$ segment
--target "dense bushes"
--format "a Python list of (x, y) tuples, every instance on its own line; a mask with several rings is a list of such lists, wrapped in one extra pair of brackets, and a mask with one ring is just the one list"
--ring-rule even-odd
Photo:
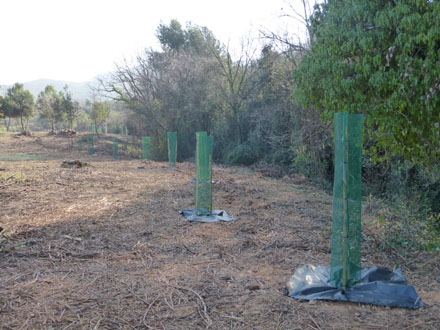
[[(178, 161), (194, 157), (196, 131), (205, 131), (214, 136), (214, 157), (216, 161), (232, 165), (273, 164), (288, 173), (301, 173), (331, 193), (333, 177), (333, 156), (332, 113), (341, 110), (365, 111), (363, 174), (364, 196), (373, 195), (384, 200), (395, 208), (402, 210), (399, 226), (391, 226), (388, 232), (397, 234), (409, 228), (415, 228), (432, 233), (439, 232), (440, 192), (439, 159), (426, 157), (436, 154), (437, 132), (430, 131), (427, 144), (421, 148), (415, 137), (401, 148), (400, 131), (386, 129), (394, 119), (401, 129), (405, 123), (394, 116), (393, 107), (381, 98), (395, 99), (395, 93), (376, 95), (373, 87), (361, 91), (357, 86), (364, 86), (365, 77), (358, 66), (346, 69), (347, 61), (335, 59), (336, 67), (327, 61), (327, 51), (332, 50), (331, 56), (339, 56), (338, 47), (318, 45), (326, 34), (326, 19), (338, 21), (329, 12), (331, 5), (316, 11), (312, 20), (311, 51), (299, 54), (294, 51), (277, 52), (271, 43), (263, 47), (259, 56), (249, 56), (250, 50), (246, 48), (234, 61), (228, 50), (220, 45), (208, 29), (190, 25), (185, 29), (175, 20), (169, 26), (161, 25), (157, 32), (163, 48), (160, 52), (148, 49), (138, 57), (134, 65), (125, 64), (118, 67), (111, 79), (103, 83), (103, 87), (117, 96), (127, 113), (126, 121), (131, 133), (140, 137), (146, 135), (152, 138), (152, 159), (163, 160), (167, 158), (167, 131), (176, 131), (178, 135)], [(430, 118), (437, 118), (436, 97), (435, 92), (430, 99)], [(416, 110), (408, 105), (396, 108), (402, 113), (423, 110), (419, 103)], [(394, 134), (397, 140), (388, 149), (386, 143)], [(422, 241), (420, 246), (428, 246), (436, 239)], [(374, 102), (388, 105), (385, 112)], [(407, 131), (413, 138), (417, 131), (411, 128)], [(357, 74), (360, 81), (350, 84)], [(380, 70), (377, 62), (373, 70)], [(339, 80), (339, 69), (344, 79)], [(327, 72), (324, 78), (321, 69)], [(339, 83), (333, 87), (332, 81)]]

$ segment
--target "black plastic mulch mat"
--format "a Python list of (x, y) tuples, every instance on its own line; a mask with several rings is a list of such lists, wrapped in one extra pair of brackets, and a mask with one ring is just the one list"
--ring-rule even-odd
[(361, 276), (361, 282), (357, 285), (347, 290), (335, 287), (330, 284), (330, 268), (326, 267), (309, 265), (303, 265), (298, 268), (287, 284), (288, 296), (296, 299), (305, 300), (326, 300), (345, 301), (393, 307), (403, 307), (411, 309), (415, 309), (425, 306), (413, 287), (408, 285), (402, 273), (401, 269), (391, 270), (374, 266), (374, 267), (362, 269)]
[(200, 216), (196, 215), (195, 209), (189, 209), (185, 210), (182, 210), (178, 212), (181, 214), (191, 222), (200, 222), (209, 223), (221, 221), (225, 221), (227, 222), (234, 221), (235, 219), (227, 214), (227, 212), (223, 210), (214, 210), (212, 211), (212, 215)]

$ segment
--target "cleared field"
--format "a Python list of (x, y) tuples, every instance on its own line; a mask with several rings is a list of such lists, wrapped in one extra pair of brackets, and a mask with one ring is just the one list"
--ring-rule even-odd
[[(406, 260), (395, 250), (379, 250), (373, 233), (365, 232), (363, 242), (363, 267), (378, 265), (390, 267), (401, 263), (408, 282), (415, 287), (427, 307), (417, 310), (397, 309), (358, 304), (314, 301), (302, 302), (284, 296), (285, 284), (298, 266), (303, 264), (330, 265), (331, 197), (295, 178), (273, 179), (243, 168), (214, 167), (214, 178), (221, 181), (214, 186), (214, 208), (222, 208), (238, 219), (231, 223), (204, 224), (187, 222), (177, 211), (193, 206), (193, 164), (183, 163), (173, 170), (165, 163), (125, 159), (117, 161), (112, 160), (110, 143), (103, 139), (96, 143), (96, 156), (78, 152), (75, 141), (64, 137), (42, 135), (17, 137), (8, 134), (0, 137), (0, 314), (0, 329), (299, 329), (440, 329), (440, 284), (436, 282), (440, 265), (438, 253), (419, 255), (416, 259)], [(78, 159), (89, 164), (82, 167), (61, 167), (62, 160)], [(369, 214), (364, 214), (364, 221), (367, 225), (375, 219)]]

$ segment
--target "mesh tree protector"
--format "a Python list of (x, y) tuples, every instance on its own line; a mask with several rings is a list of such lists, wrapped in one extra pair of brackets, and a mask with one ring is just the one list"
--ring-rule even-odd
[(124, 126), (125, 137), (126, 136), (128, 136), (128, 130), (127, 126)]
[(102, 134), (102, 127), (100, 124), (98, 127), (98, 134)]
[(119, 159), (118, 146), (118, 139), (117, 137), (113, 137), (113, 159), (115, 160)]
[(362, 147), (362, 115), (351, 115), (346, 112), (335, 114), (334, 120), (335, 132), (335, 163), (332, 235), (331, 267), (304, 265), (297, 268), (287, 285), (288, 295), (293, 298), (304, 300), (334, 300), (366, 303), (387, 306), (413, 308), (423, 307), (423, 303), (412, 286), (408, 286), (400, 269), (394, 270), (377, 267), (361, 269), (361, 169)]
[(228, 222), (236, 220), (231, 216), (229, 216), (225, 210), (212, 210), (212, 188), (213, 184), (212, 175), (213, 136), (207, 136), (206, 132), (196, 132), (196, 148), (194, 189), (195, 203), (196, 207), (193, 209), (188, 209), (179, 211), (189, 222), (197, 222), (208, 223), (222, 221)]
[(363, 115), (344, 113), (335, 113), (334, 120), (335, 142), (335, 165), (333, 199), (332, 238), (330, 283), (334, 286), (345, 290), (357, 284), (361, 279), (361, 180)]
[(144, 137), (146, 136), (142, 137), (142, 148), (143, 152), (142, 155), (142, 159), (150, 160), (150, 137)]
[(197, 184), (196, 186), (196, 181), (198, 170), (198, 146), (197, 142), (200, 136), (207, 136), (207, 133), (203, 131), (201, 132), (196, 132), (196, 142), (195, 159), (195, 166), (194, 183), (195, 183), (194, 188), (194, 198), (196, 198), (196, 190)]
[(94, 153), (94, 142), (93, 135), (89, 135), (88, 138), (88, 153), (91, 155), (95, 154)]
[(84, 139), (80, 138), (78, 140), (78, 151), (81, 152), (82, 152), (82, 146), (83, 140)]
[(196, 135), (196, 160), (195, 195), (195, 208), (197, 216), (212, 216), (212, 154), (210, 146), (212, 145), (213, 137), (209, 136), (205, 133)]
[(124, 132), (125, 134), (124, 130), (124, 126), (122, 125), (120, 125), (120, 135), (123, 136), (124, 136)]
[(193, 179), (194, 185), (194, 198), (195, 204), (196, 206), (197, 186), (196, 181), (198, 170), (198, 153), (197, 142), (199, 138), (199, 136), (207, 136), (207, 133), (203, 131), (199, 132), (196, 132), (196, 141), (195, 160), (195, 166), (194, 181)]
[(168, 132), (168, 153), (169, 163), (170, 167), (176, 167), (177, 147), (177, 132)]
[(96, 134), (96, 129), (95, 124), (92, 124), (91, 127), (91, 133)]

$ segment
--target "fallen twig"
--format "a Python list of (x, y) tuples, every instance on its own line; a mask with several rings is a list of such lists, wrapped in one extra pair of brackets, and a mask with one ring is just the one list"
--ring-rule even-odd
[(188, 288), (177, 286), (172, 285), (175, 289), (187, 291), (193, 293), (200, 301), (202, 305), (203, 309), (203, 317), (201, 314), (202, 319), (204, 320), (207, 325), (207, 327), (210, 327), (211, 326), (213, 322), (212, 321), (208, 314), (207, 310), (207, 306), (202, 297), (195, 291), (189, 288)]

